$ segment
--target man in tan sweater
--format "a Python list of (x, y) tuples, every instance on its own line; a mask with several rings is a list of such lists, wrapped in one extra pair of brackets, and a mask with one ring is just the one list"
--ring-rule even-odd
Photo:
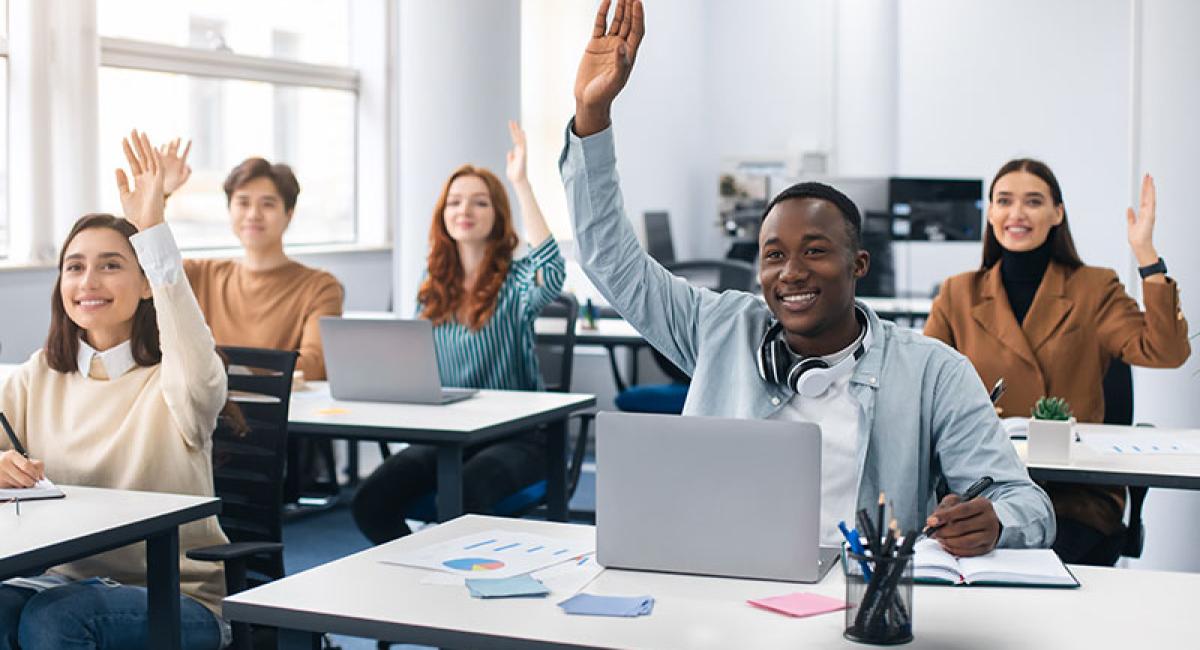
[[(261, 158), (249, 158), (231, 170), (224, 184), (232, 230), (244, 249), (241, 260), (185, 260), (185, 270), (218, 345), (298, 350), (297, 368), (307, 379), (318, 380), (326, 378), (319, 328), (320, 316), (341, 316), (344, 296), (343, 288), (332, 274), (292, 261), (284, 251), (283, 236), (292, 219), (300, 187), (289, 165), (272, 164)], [(184, 185), (191, 174), (186, 162), (190, 144), (180, 153), (177, 140), (164, 148), (165, 190), (168, 196)]]
[[(306, 380), (323, 380), (326, 375), (319, 326), (321, 316), (341, 316), (345, 292), (333, 274), (306, 266), (288, 258), (284, 250), (283, 236), (292, 219), (300, 187), (289, 165), (269, 162), (261, 158), (248, 158), (231, 171), (223, 184), (232, 228), (244, 250), (241, 260), (184, 260), (185, 271), (218, 345), (298, 350), (297, 368)], [(322, 479), (315, 463), (319, 446), (330, 484), (336, 482), (331, 442), (300, 439), (289, 445), (289, 477), (285, 499), (292, 501)], [(162, 149), (165, 175), (165, 191), (168, 196), (186, 183), (191, 171), (186, 162), (190, 143), (180, 151), (178, 139)]]

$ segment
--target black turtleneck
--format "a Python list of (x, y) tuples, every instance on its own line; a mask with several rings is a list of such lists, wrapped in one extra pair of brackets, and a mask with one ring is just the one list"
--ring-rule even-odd
[(1004, 249), (1000, 260), (1002, 280), (1011, 307), (1018, 324), (1022, 324), (1031, 306), (1051, 257), (1052, 242), (1049, 236), (1044, 244), (1034, 250), (1023, 252), (1015, 252)]

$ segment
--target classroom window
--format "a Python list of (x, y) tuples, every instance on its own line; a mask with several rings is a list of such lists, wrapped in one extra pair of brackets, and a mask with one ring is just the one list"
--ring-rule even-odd
[(182, 249), (237, 247), (237, 241), (229, 228), (223, 184), (228, 171), (248, 157), (257, 156), (291, 165), (302, 187), (285, 241), (288, 245), (356, 243), (359, 228), (356, 220), (358, 73), (349, 67), (350, 6), (347, 2), (326, 0), (199, 1), (113, 0), (97, 4), (97, 28), (101, 38), (101, 66), (98, 76), (100, 196), (104, 210), (120, 210), (111, 169), (124, 163), (119, 142), (132, 128), (145, 129), (156, 143), (179, 137), (193, 141), (189, 161), (194, 172), (186, 186), (169, 200), (167, 215)]
[[(334, 66), (347, 66), (350, 60), (350, 9), (348, 0), (105, 0), (97, 3), (97, 29), (101, 36), (178, 46), (231, 52), (247, 56), (272, 57), (284, 55), (288, 60)], [(284, 53), (276, 47), (275, 35), (280, 29), (294, 36), (294, 44)], [(196, 26), (205, 24), (220, 26), (201, 39), (196, 39)]]
[(102, 67), (99, 74), (100, 174), (101, 200), (105, 210), (119, 211), (120, 207), (112, 170), (124, 164), (120, 141), (133, 128), (145, 129), (157, 143), (179, 135), (192, 138), (192, 176), (182, 190), (171, 197), (166, 215), (182, 248), (221, 248), (238, 246), (229, 226), (223, 184), (228, 171), (247, 157), (256, 156), (291, 165), (301, 186), (293, 220), (284, 241), (289, 244), (347, 243), (356, 241), (355, 202), (355, 93), (341, 90), (108, 67)]

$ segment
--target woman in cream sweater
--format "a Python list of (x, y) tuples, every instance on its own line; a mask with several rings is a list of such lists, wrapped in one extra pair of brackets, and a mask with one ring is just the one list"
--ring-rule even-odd
[[(59, 275), (53, 291), (51, 325), (45, 347), (35, 353), (0, 387), (0, 405), (29, 455), (28, 459), (9, 448), (7, 438), (0, 440), (0, 487), (27, 487), (43, 476), (64, 484), (212, 496), (211, 435), (227, 396), (225, 370), (183, 270), (180, 253), (163, 218), (163, 181), (160, 157), (144, 134), (134, 133), (124, 147), (134, 182), (120, 169), (116, 175), (126, 219), (100, 214), (85, 215), (74, 225), (60, 252)], [(0, 650), (67, 647), (146, 648), (147, 604), (144, 548), (137, 544), (59, 566), (18, 586), (0, 584)], [(181, 616), (184, 648), (217, 649), (227, 640), (228, 628), (217, 615), (224, 591), (221, 565), (186, 559), (186, 550), (226, 542), (214, 516), (180, 528)]]

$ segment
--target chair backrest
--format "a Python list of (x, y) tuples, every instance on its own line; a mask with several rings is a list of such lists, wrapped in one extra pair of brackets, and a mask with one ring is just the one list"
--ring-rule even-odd
[(756, 278), (755, 268), (753, 264), (739, 260), (719, 259), (710, 260), (691, 260), (663, 265), (671, 272), (686, 279), (693, 284), (717, 291), (735, 290), (752, 291)]
[[(298, 354), (294, 351), (287, 351), (234, 347), (218, 347), (230, 364), (229, 383), (230, 397), (241, 410), (249, 430), (239, 435), (229, 421), (218, 423), (213, 442), (214, 480), (216, 495), (222, 499), (222, 511), (218, 518), (222, 528), (232, 542), (282, 542), (282, 509), (284, 468), (287, 455), (287, 426), (293, 373)], [(273, 580), (284, 576), (282, 555), (277, 553), (251, 559), (247, 565), (249, 571)]]
[(539, 335), (536, 351), (543, 380), (548, 391), (561, 392), (570, 392), (579, 305), (577, 300), (572, 293), (562, 293), (542, 310), (541, 316), (563, 318), (565, 328), (561, 333)]
[(643, 213), (643, 217), (646, 240), (647, 253), (661, 264), (670, 264), (675, 262), (675, 256), (669, 218), (669, 214), (665, 211), (650, 211)]
[(1113, 359), (1103, 379), (1103, 394), (1105, 406), (1104, 413), (1104, 424), (1132, 425), (1133, 421), (1133, 398), (1132, 375), (1130, 366), (1119, 359)]

